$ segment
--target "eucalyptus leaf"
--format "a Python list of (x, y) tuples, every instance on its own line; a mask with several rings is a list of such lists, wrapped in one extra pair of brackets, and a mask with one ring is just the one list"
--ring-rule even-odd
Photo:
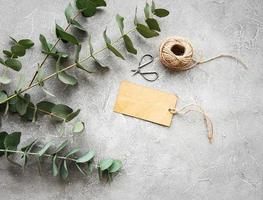
[(42, 101), (37, 104), (37, 108), (38, 110), (46, 112), (46, 114), (48, 114), (52, 112), (52, 108), (56, 105), (54, 103), (47, 101)]
[(7, 94), (3, 91), (0, 91), (0, 104), (4, 103), (4, 101), (5, 103), (8, 97)]
[(13, 43), (16, 43), (14, 44), (18, 43), (17, 40), (10, 36), (9, 37)]
[(66, 140), (60, 144), (57, 148), (53, 154), (56, 154), (63, 150), (69, 143), (69, 142), (70, 141)]
[(74, 111), (71, 108), (65, 105), (61, 104), (58, 104), (56, 105), (51, 109), (52, 113), (53, 116), (54, 114), (54, 118), (59, 121), (65, 121), (68, 115), (72, 113)]
[(123, 166), (122, 162), (120, 161), (122, 160), (114, 160), (110, 168), (109, 169), (109, 173), (114, 173), (119, 171)]
[(158, 23), (156, 19), (152, 18), (148, 18), (147, 20), (146, 18), (146, 22), (148, 26), (151, 30), (155, 30), (160, 32), (161, 30)]
[(150, 29), (146, 26), (142, 24), (137, 24), (136, 30), (137, 28), (137, 30), (142, 36), (146, 38), (150, 38), (155, 37), (159, 35), (159, 33), (155, 31)]
[(65, 159), (61, 164), (60, 169), (60, 175), (62, 179), (63, 177), (63, 180), (66, 180), (68, 176), (68, 174), (67, 163)]
[(25, 55), (26, 51), (25, 47), (21, 46), (23, 45), (17, 44), (11, 47), (11, 49), (12, 54), (13, 54), (17, 56), (21, 57)]
[(91, 42), (91, 35), (88, 36), (88, 41), (90, 53), (90, 55), (93, 55), (94, 50)]
[(76, 163), (75, 164), (75, 165), (82, 175), (83, 174), (85, 177), (87, 175), (81, 167)]
[(51, 141), (47, 143), (46, 143), (43, 148), (38, 151), (38, 155), (39, 157), (43, 156), (46, 152), (53, 144), (53, 142)]
[(79, 22), (75, 20), (71, 20), (70, 24), (74, 27), (81, 31), (86, 32), (88, 31), (79, 23)]
[[(7, 50), (3, 50), (3, 52), (8, 58), (12, 58), (10, 57), (14, 58), (18, 58), (18, 56), (11, 54), (13, 53)], [(6, 65), (3, 63), (2, 63), (2, 64)]]
[(34, 42), (29, 39), (21, 39), (23, 40), (19, 40), (18, 43), (20, 45), (27, 49), (32, 48), (30, 47), (34, 46)]
[[(7, 132), (0, 132), (0, 149), (3, 150), (5, 149), (5, 144), (4, 143), (5, 139), (8, 134)], [(5, 152), (4, 151), (0, 151), (0, 157), (4, 155)]]
[(99, 167), (101, 171), (104, 171), (109, 169), (113, 163), (113, 159), (109, 158), (102, 160), (99, 162)]
[(135, 49), (131, 40), (129, 36), (127, 35), (123, 35), (123, 37), (126, 49), (127, 49), (127, 51), (133, 54), (137, 54), (137, 50)]
[(24, 97), (20, 95), (17, 95), (16, 108), (17, 112), (21, 115), (24, 115), (26, 113), (28, 105), (29, 105), (29, 99)]
[(95, 155), (95, 151), (92, 150), (84, 154), (75, 161), (78, 163), (85, 163), (91, 161)]
[(20, 71), (22, 67), (22, 65), (20, 61), (16, 59), (12, 58), (10, 58), (5, 61), (5, 65), (12, 69), (16, 71)]
[(116, 20), (119, 28), (122, 35), (125, 33), (123, 33), (124, 27), (124, 22), (123, 24), (124, 18), (118, 14), (116, 16)]
[(159, 8), (160, 9), (155, 9), (153, 14), (159, 17), (165, 17), (169, 15), (169, 11), (165, 9)]
[(34, 104), (30, 102), (27, 107), (26, 111), (24, 115), (22, 115), (22, 118), (28, 121), (35, 121), (37, 117), (37, 109)]
[(74, 77), (63, 71), (64, 72), (59, 72), (58, 74), (58, 78), (62, 83), (73, 86), (77, 84), (77, 79)]
[(5, 65), (5, 61), (1, 58), (0, 59), (0, 64)]
[(57, 176), (58, 174), (58, 168), (56, 164), (57, 155), (54, 155), (52, 159), (52, 172), (53, 176)]
[(65, 122), (68, 122), (75, 118), (77, 115), (78, 117), (79, 112), (80, 114), (80, 109), (75, 110), (77, 111), (71, 113), (68, 115), (67, 116), (65, 120)]
[(80, 121), (76, 123), (73, 128), (73, 132), (75, 133), (79, 133), (83, 132), (84, 128), (85, 130), (85, 126), (84, 122), (80, 122)]
[(66, 18), (68, 23), (71, 23), (71, 21), (74, 15), (74, 9), (71, 4), (72, 3), (69, 3), (65, 10), (64, 15), (65, 13)]
[(146, 2), (144, 9), (145, 18), (148, 19), (150, 17), (151, 9), (150, 5)]
[(42, 51), (46, 52), (50, 52), (50, 48), (46, 39), (44, 35), (40, 34), (39, 39), (41, 43), (42, 47)]
[(5, 149), (12, 150), (17, 150), (17, 147), (20, 142), (21, 132), (14, 132), (10, 134), (5, 137), (4, 143)]
[(79, 44), (79, 41), (75, 38), (76, 37), (64, 31), (63, 28), (56, 24), (56, 33), (57, 37), (61, 39), (63, 42), (67, 42), (77, 45)]
[(5, 85), (10, 83), (11, 81), (12, 80), (8, 77), (4, 75), (5, 76), (0, 76), (0, 83)]
[(137, 6), (135, 9), (134, 23), (135, 26), (137, 26), (138, 22), (139, 24), (137, 17)]
[(96, 12), (96, 5), (93, 1), (89, 0), (76, 0), (76, 7), (80, 10), (82, 11), (82, 15), (85, 17), (89, 17), (93, 16)]
[(65, 157), (68, 157), (75, 154), (81, 150), (79, 148), (75, 148), (73, 149), (69, 152), (67, 153)]
[(152, 0), (151, 9), (151, 11), (153, 14), (156, 8), (155, 2)]

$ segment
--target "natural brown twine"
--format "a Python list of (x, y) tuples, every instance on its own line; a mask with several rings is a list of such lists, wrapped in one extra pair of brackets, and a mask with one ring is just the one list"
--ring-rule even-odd
[(203, 64), (219, 58), (226, 57), (234, 59), (241, 63), (246, 69), (247, 67), (240, 59), (235, 56), (226, 54), (221, 54), (203, 61), (195, 61), (193, 58), (194, 51), (192, 46), (190, 42), (186, 39), (181, 37), (171, 37), (169, 38), (168, 38), (161, 44), (159, 52), (160, 56), (160, 60), (164, 66), (165, 66), (169, 69), (179, 71), (187, 70), (192, 68), (200, 64)]
[(194, 104), (190, 104), (190, 105), (185, 106), (182, 108), (178, 110), (174, 109), (175, 108), (171, 108), (170, 107), (169, 112), (175, 115), (177, 114), (182, 115), (184, 115), (188, 113), (189, 112), (194, 111), (200, 113), (204, 116), (204, 121), (205, 119), (206, 126), (208, 133), (207, 137), (208, 137), (209, 142), (212, 143), (213, 135), (213, 125), (211, 120), (202, 108), (198, 105)]

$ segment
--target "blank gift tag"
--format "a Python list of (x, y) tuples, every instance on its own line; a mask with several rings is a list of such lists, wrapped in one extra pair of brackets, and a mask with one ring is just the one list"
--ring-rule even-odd
[(172, 120), (173, 114), (168, 110), (176, 106), (177, 97), (173, 94), (168, 93), (153, 89), (126, 81), (122, 81), (120, 87), (118, 96), (115, 104), (114, 111), (115, 112), (127, 115), (159, 124), (166, 126), (170, 126)]

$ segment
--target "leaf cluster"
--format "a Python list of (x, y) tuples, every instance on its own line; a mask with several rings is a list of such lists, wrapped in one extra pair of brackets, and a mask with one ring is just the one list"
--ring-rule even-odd
[[(10, 134), (6, 132), (0, 132), (0, 157), (5, 155), (8, 160), (12, 163), (21, 166), (23, 170), (24, 170), (30, 157), (34, 157), (37, 159), (39, 172), (41, 171), (41, 165), (44, 157), (48, 158), (51, 162), (51, 167), (53, 176), (59, 176), (64, 180), (68, 179), (70, 171), (69, 170), (69, 166), (72, 165), (83, 175), (87, 175), (92, 173), (94, 168), (98, 168), (99, 176), (100, 178), (102, 173), (107, 173), (108, 180), (111, 181), (112, 175), (118, 173), (122, 168), (122, 161), (110, 158), (101, 160), (97, 167), (94, 162), (95, 152), (96, 151), (90, 150), (85, 153), (81, 154), (79, 148), (69, 148), (69, 142), (70, 141), (66, 140), (61, 143), (57, 145), (52, 141), (45, 144), (40, 147), (38, 140), (34, 140), (25, 145), (18, 151), (18, 147), (20, 143), (21, 133), (19, 132), (14, 132)], [(21, 154), (21, 165), (15, 161), (9, 158), (13, 154)]]

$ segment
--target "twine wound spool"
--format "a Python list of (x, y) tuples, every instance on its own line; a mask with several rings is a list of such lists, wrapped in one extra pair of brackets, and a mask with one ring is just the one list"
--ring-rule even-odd
[(241, 63), (245, 68), (247, 68), (246, 64), (245, 64), (238, 58), (234, 56), (226, 54), (221, 54), (203, 61), (196, 61), (193, 59), (193, 55), (194, 51), (192, 46), (190, 42), (186, 39), (181, 37), (170, 37), (165, 40), (161, 45), (159, 50), (160, 58), (161, 63), (169, 69), (179, 71), (187, 70), (192, 68), (200, 64), (203, 64), (222, 57), (226, 57), (234, 59)]

